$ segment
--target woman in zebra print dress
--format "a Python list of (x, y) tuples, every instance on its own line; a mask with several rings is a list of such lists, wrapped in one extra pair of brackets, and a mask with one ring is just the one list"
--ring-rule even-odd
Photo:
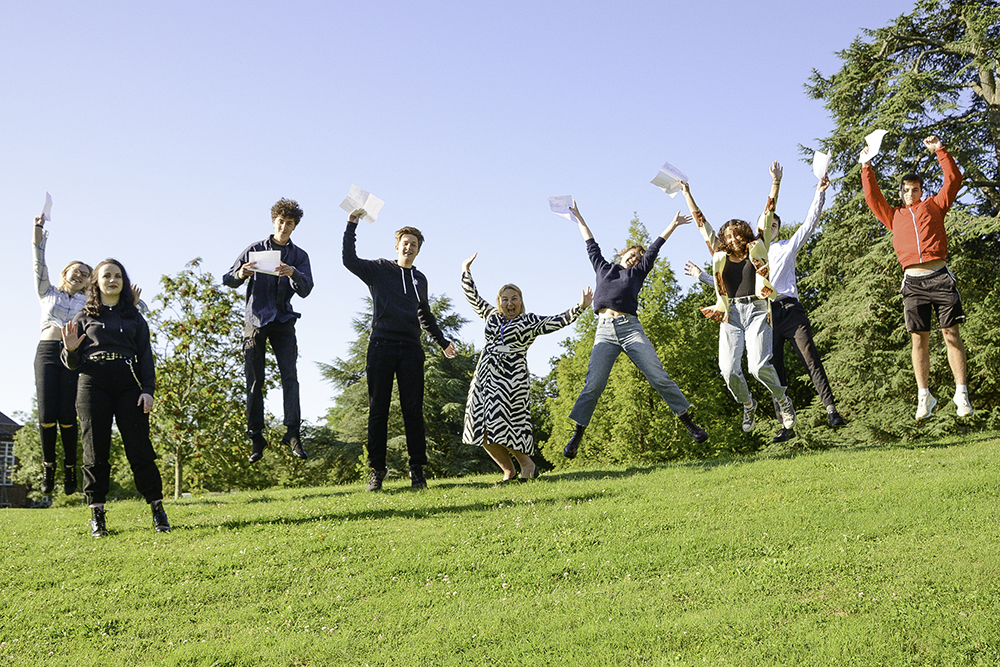
[(525, 312), (520, 289), (510, 283), (499, 290), (495, 307), (479, 295), (470, 271), (476, 253), (463, 262), (462, 286), (466, 297), (476, 314), (486, 322), (485, 344), (471, 382), (464, 419), (463, 442), (483, 446), (504, 473), (503, 482), (515, 479), (516, 475), (511, 455), (516, 458), (521, 470), (521, 479), (530, 479), (536, 476), (536, 467), (530, 456), (534, 451), (529, 406), (529, 373), (526, 357), (527, 349), (538, 335), (554, 332), (574, 322), (578, 315), (592, 303), (593, 293), (589, 286), (583, 293), (580, 303), (560, 315), (545, 317)]

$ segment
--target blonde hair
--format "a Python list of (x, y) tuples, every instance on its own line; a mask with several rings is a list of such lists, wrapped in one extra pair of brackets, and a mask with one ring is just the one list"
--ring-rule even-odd
[(500, 311), (501, 296), (503, 292), (509, 289), (516, 291), (521, 301), (521, 309), (518, 315), (521, 315), (525, 313), (523, 294), (520, 288), (513, 284), (505, 284), (498, 290), (497, 297), (497, 307)]
[(60, 283), (58, 289), (68, 294), (70, 290), (66, 275), (73, 267), (78, 265), (86, 268), (89, 274), (94, 272), (91, 266), (81, 261), (72, 261), (64, 267), (60, 275)]

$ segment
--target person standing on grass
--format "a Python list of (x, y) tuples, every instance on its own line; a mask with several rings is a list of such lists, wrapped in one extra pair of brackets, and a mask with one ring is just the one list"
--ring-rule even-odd
[(911, 336), (911, 355), (918, 392), (918, 403), (915, 418), (921, 420), (930, 417), (937, 403), (929, 388), (929, 337), (932, 309), (937, 315), (946, 346), (948, 359), (956, 386), (954, 400), (959, 418), (974, 414), (967, 387), (966, 351), (958, 327), (966, 318), (957, 286), (957, 279), (947, 266), (948, 244), (944, 218), (956, 200), (964, 178), (954, 159), (937, 136), (931, 135), (924, 139), (924, 145), (935, 153), (943, 173), (943, 186), (934, 197), (923, 199), (923, 179), (914, 173), (904, 174), (899, 185), (903, 207), (890, 206), (879, 188), (875, 174), (871, 167), (867, 147), (861, 151), (862, 181), (866, 204), (879, 220), (893, 235), (893, 246), (904, 272), (901, 290), (906, 327)]
[(64, 493), (69, 496), (77, 491), (77, 463), (78, 433), (76, 403), (78, 373), (67, 368), (61, 361), (62, 343), (62, 328), (85, 306), (87, 298), (85, 291), (91, 272), (91, 266), (79, 261), (72, 261), (61, 271), (59, 286), (53, 286), (50, 281), (45, 259), (45, 249), (48, 233), (44, 229), (45, 219), (44, 214), (34, 217), (33, 252), (35, 285), (42, 311), (41, 332), (34, 363), (39, 431), (43, 457), (43, 479), (41, 490), (44, 495), (52, 494), (55, 486), (57, 423), (62, 444), (64, 468)]
[(575, 458), (598, 401), (606, 386), (613, 367), (620, 353), (624, 352), (657, 391), (696, 442), (701, 443), (708, 439), (707, 433), (694, 422), (689, 410), (691, 405), (663, 367), (637, 316), (638, 296), (646, 277), (653, 267), (661, 247), (679, 225), (690, 223), (690, 217), (677, 213), (672, 221), (646, 250), (640, 246), (630, 246), (621, 253), (618, 263), (608, 263), (574, 202), (571, 209), (586, 244), (588, 255), (597, 276), (592, 305), (599, 318), (584, 386), (569, 416), (575, 424), (574, 434), (563, 450), (563, 456)]
[[(526, 357), (528, 348), (539, 335), (555, 332), (575, 321), (582, 310), (593, 302), (593, 292), (589, 287), (583, 291), (580, 303), (560, 315), (543, 317), (525, 311), (521, 290), (513, 283), (501, 286), (495, 307), (479, 295), (471, 273), (471, 266), (478, 253), (463, 261), (462, 286), (466, 298), (476, 313), (486, 324), (486, 340), (470, 386), (465, 413), (462, 442), (483, 447), (504, 473), (501, 483), (532, 479), (536, 476), (536, 467), (531, 458), (534, 450), (529, 404), (530, 375)], [(521, 471), (519, 479), (511, 458), (512, 454), (518, 463)]]
[[(264, 434), (264, 408), (263, 393), (266, 343), (270, 342), (280, 373), (283, 397), (283, 423), (286, 429), (282, 442), (290, 446), (293, 455), (301, 459), (308, 458), (300, 439), (301, 414), (297, 362), (298, 353), (295, 326), (300, 315), (291, 309), (290, 302), (293, 296), (307, 297), (314, 287), (308, 254), (289, 239), (304, 215), (296, 201), (282, 198), (271, 209), (273, 232), (269, 237), (246, 248), (223, 278), (224, 285), (235, 288), (247, 281), (244, 341), (248, 434), (253, 445), (249, 463), (260, 461), (268, 444)], [(280, 251), (280, 261), (273, 274), (257, 270), (257, 263), (249, 258), (251, 252)]]
[(148, 325), (136, 307), (136, 297), (130, 286), (127, 272), (118, 260), (106, 259), (97, 265), (89, 281), (86, 306), (62, 328), (63, 347), (62, 359), (67, 368), (79, 372), (77, 407), (81, 423), (84, 454), (84, 494), (92, 512), (91, 535), (101, 537), (106, 535), (105, 503), (110, 484), (110, 456), (112, 419), (117, 425), (138, 491), (151, 506), (154, 527), (157, 532), (168, 532), (171, 528), (162, 504), (162, 480), (155, 461), (157, 457), (149, 436), (149, 414), (154, 404), (155, 370)]
[(746, 221), (733, 219), (723, 224), (717, 236), (693, 198), (688, 183), (682, 182), (681, 187), (690, 210), (712, 256), (712, 267), (717, 301), (713, 306), (700, 309), (705, 316), (720, 322), (719, 353), (720, 371), (732, 395), (743, 407), (742, 429), (747, 433), (754, 428), (756, 404), (742, 372), (742, 359), (745, 348), (750, 371), (768, 390), (774, 401), (778, 402), (780, 420), (784, 428), (791, 430), (795, 423), (794, 406), (771, 361), (772, 353), (771, 301), (777, 294), (769, 279), (770, 272), (768, 251), (774, 229), (772, 223), (782, 175), (781, 165), (774, 161), (770, 168), (772, 183), (764, 211), (759, 218), (757, 235)]
[(457, 356), (454, 345), (445, 338), (430, 309), (426, 276), (412, 266), (425, 238), (415, 227), (403, 227), (395, 232), (397, 257), (395, 261), (386, 259), (368, 260), (358, 258), (356, 250), (357, 223), (365, 211), (359, 210), (350, 215), (343, 239), (343, 264), (369, 287), (373, 305), (372, 322), (367, 354), (366, 373), (369, 401), (367, 440), (369, 475), (367, 491), (380, 491), (387, 473), (386, 456), (389, 412), (394, 377), (397, 383), (409, 458), (409, 474), (412, 488), (425, 488), (427, 484), (423, 469), (427, 464), (425, 426), (423, 406), (425, 356), (421, 342), (421, 329), (427, 331), (449, 359)]
[[(813, 340), (811, 325), (805, 310), (798, 298), (796, 274), (796, 256), (816, 227), (825, 201), (825, 192), (831, 183), (825, 174), (818, 184), (814, 198), (805, 220), (789, 240), (776, 240), (781, 222), (777, 213), (773, 217), (772, 241), (768, 253), (771, 282), (778, 294), (772, 304), (772, 319), (773, 339), (772, 362), (781, 384), (788, 387), (787, 371), (784, 360), (784, 341), (791, 341), (800, 359), (808, 371), (813, 384), (828, 413), (828, 422), (831, 427), (843, 426), (846, 422), (837, 410), (832, 390), (820, 357)], [(691, 262), (684, 267), (687, 273), (704, 283), (714, 287), (714, 279)], [(794, 430), (787, 428), (782, 424), (771, 442), (783, 442), (795, 437)], [(774, 401), (776, 416), (781, 420), (779, 405)]]

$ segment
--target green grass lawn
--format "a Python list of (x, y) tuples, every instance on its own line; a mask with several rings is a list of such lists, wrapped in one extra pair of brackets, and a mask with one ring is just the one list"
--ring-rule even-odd
[(404, 482), (388, 482), (383, 494), (364, 493), (363, 485), (204, 496), (165, 503), (174, 531), (156, 535), (145, 503), (109, 503), (109, 538), (90, 538), (85, 507), (0, 511), (0, 665), (1000, 665), (999, 433), (924, 443), (642, 468), (597, 468), (543, 476), (533, 483), (495, 487), (496, 476), (431, 481), (427, 491), (412, 492)]

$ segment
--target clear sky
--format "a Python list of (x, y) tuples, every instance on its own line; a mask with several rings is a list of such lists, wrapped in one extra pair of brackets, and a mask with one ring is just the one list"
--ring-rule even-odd
[[(350, 320), (362, 307), (368, 289), (342, 266), (340, 254), (346, 215), (338, 206), (353, 183), (386, 201), (377, 223), (359, 229), (359, 256), (393, 258), (393, 230), (405, 225), (420, 227), (427, 240), (415, 264), (427, 275), (433, 294), (448, 294), (462, 316), (475, 317), (460, 293), (460, 262), (478, 250), (473, 275), (488, 300), (502, 283), (517, 282), (532, 313), (555, 314), (571, 306), (594, 277), (576, 226), (549, 212), (546, 196), (572, 194), (607, 256), (622, 246), (634, 212), (655, 237), (683, 205), (648, 183), (665, 160), (686, 171), (699, 204), (712, 222), (757, 216), (768, 189), (770, 160), (786, 165), (779, 206), (786, 223), (802, 221), (816, 183), (797, 146), (812, 146), (832, 129), (827, 113), (802, 90), (813, 68), (829, 75), (840, 67), (835, 55), (866, 28), (877, 28), (913, 7), (913, 0), (847, 0), (833, 4), (780, 0), (761, 3), (589, 2), (388, 2), (383, 0), (288, 2), (180, 0), (174, 2), (10, 0), (0, 7), (0, 207), (3, 233), (11, 242), (12, 305), (0, 330), (0, 412), (30, 411), (40, 315), (31, 272), (30, 228), (48, 190), (54, 198), (47, 261), (54, 277), (68, 261), (119, 258), (152, 303), (161, 275), (177, 273), (195, 256), (218, 278), (246, 246), (270, 234), (270, 205), (283, 196), (298, 200), (306, 214), (291, 238), (311, 256), (316, 287), (309, 298), (292, 300), (302, 317), (298, 326), (303, 416), (314, 423), (330, 406), (333, 388), (322, 381), (314, 364), (346, 355), (351, 338)], [(663, 250), (685, 289), (694, 282), (681, 272), (685, 259), (707, 262), (707, 252), (693, 225), (679, 229)], [(539, 338), (528, 355), (532, 372), (544, 375), (565, 334)], [(468, 324), (462, 338), (482, 345), (482, 322)], [(268, 407), (281, 413), (276, 391)]]

